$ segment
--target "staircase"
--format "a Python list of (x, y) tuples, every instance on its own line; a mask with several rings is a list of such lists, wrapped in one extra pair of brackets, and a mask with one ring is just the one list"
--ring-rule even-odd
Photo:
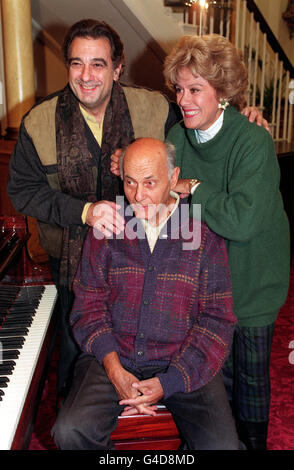
[(165, 0), (164, 3), (166, 7), (172, 10), (177, 17), (181, 11), (182, 17), (180, 23), (183, 34), (199, 34), (216, 33), (225, 36), (235, 44), (237, 48), (242, 50), (249, 74), (250, 85), (248, 92), (248, 105), (258, 107), (270, 124), (272, 135), (279, 148), (285, 147), (285, 142), (291, 144), (293, 140), (294, 69), (257, 6), (253, 0), (223, 0), (219, 1), (191, 0)]
[[(111, 24), (120, 34), (124, 42), (127, 56), (127, 65), (123, 79), (127, 82), (162, 90), (164, 86), (161, 69), (164, 59), (178, 39), (185, 34), (194, 34), (217, 33), (225, 36), (243, 51), (250, 78), (250, 86), (248, 92), (248, 104), (259, 107), (270, 124), (272, 135), (279, 148), (287, 149), (293, 145), (294, 70), (292, 65), (253, 0), (83, 0), (83, 10), (87, 12), (87, 16), (102, 19)], [(63, 36), (68, 27), (81, 18), (80, 2), (69, 0), (34, 0), (32, 4), (33, 32), (36, 55), (36, 97), (42, 97), (62, 87), (66, 81), (66, 72), (60, 59), (60, 48)], [(5, 119), (5, 88), (3, 84), (3, 92), (0, 96), (0, 119)], [(0, 88), (4, 78), (4, 74), (0, 55)]]

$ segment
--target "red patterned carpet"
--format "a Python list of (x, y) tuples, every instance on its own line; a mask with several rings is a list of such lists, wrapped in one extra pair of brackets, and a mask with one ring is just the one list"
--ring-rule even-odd
[(294, 450), (294, 266), (292, 262), (290, 285), (287, 301), (281, 310), (276, 324), (272, 349), (271, 368), (272, 392), (270, 418), (268, 440), (268, 450)]
[[(291, 279), (289, 293), (287, 301), (280, 312), (276, 325), (272, 350), (272, 363), (271, 367), (272, 385), (272, 396), (268, 440), (268, 450), (294, 450), (294, 265), (291, 274)], [(29, 448), (31, 450), (52, 450), (56, 449), (50, 435), (50, 431), (55, 419), (56, 391), (56, 377), (55, 373), (58, 354), (56, 350), (53, 355), (38, 413), (33, 434)]]

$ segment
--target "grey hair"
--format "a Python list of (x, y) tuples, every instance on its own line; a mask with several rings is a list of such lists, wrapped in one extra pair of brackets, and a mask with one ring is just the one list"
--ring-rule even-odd
[[(168, 171), (168, 178), (170, 179), (172, 175), (173, 171), (175, 167), (176, 153), (176, 149), (174, 145), (167, 141), (163, 142), (166, 152), (167, 163)], [(119, 164), (120, 174), (121, 179), (123, 179), (123, 166), (124, 158), (126, 151), (128, 147), (125, 147), (123, 150), (121, 155)], [(139, 140), (142, 138), (139, 138), (135, 140)]]

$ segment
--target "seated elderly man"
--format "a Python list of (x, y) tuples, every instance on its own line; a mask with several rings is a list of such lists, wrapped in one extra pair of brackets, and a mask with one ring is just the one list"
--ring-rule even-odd
[(52, 431), (57, 446), (61, 449), (81, 449), (104, 450), (115, 448), (110, 436), (116, 427), (118, 416), (139, 413), (154, 416), (157, 402), (162, 402), (171, 413), (187, 448), (191, 450), (206, 449), (238, 449), (238, 440), (221, 373), (221, 369), (228, 355), (235, 323), (232, 305), (231, 283), (224, 241), (199, 220), (191, 219), (185, 201), (172, 191), (177, 182), (179, 169), (174, 167), (175, 153), (173, 146), (151, 138), (141, 138), (132, 143), (126, 150), (122, 160), (122, 172), (125, 194), (130, 204), (125, 210), (125, 233), (106, 238), (91, 229), (85, 242), (83, 254), (74, 283), (75, 300), (71, 316), (71, 323), (75, 337), (83, 352), (76, 365), (72, 387), (60, 411)]

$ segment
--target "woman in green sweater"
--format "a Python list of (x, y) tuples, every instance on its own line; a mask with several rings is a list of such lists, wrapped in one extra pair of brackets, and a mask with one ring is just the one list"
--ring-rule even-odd
[(265, 448), (269, 415), (270, 391), (269, 362), (274, 323), (281, 307), (286, 299), (288, 290), (290, 257), (289, 226), (279, 189), (280, 174), (273, 140), (265, 129), (249, 122), (247, 118), (239, 113), (246, 103), (245, 94), (248, 88), (248, 76), (241, 54), (227, 39), (217, 35), (191, 36), (182, 38), (166, 60), (164, 72), (167, 84), (175, 90), (177, 101), (184, 119), (170, 130), (167, 139), (175, 145), (177, 150), (177, 164), (181, 170), (181, 178), (177, 190), (184, 194), (192, 193), (191, 203), (201, 205), (202, 220), (215, 232), (226, 239), (233, 286), (234, 307), (238, 322), (231, 354), (224, 371), (225, 379), (235, 415), (240, 438), (252, 449)]

